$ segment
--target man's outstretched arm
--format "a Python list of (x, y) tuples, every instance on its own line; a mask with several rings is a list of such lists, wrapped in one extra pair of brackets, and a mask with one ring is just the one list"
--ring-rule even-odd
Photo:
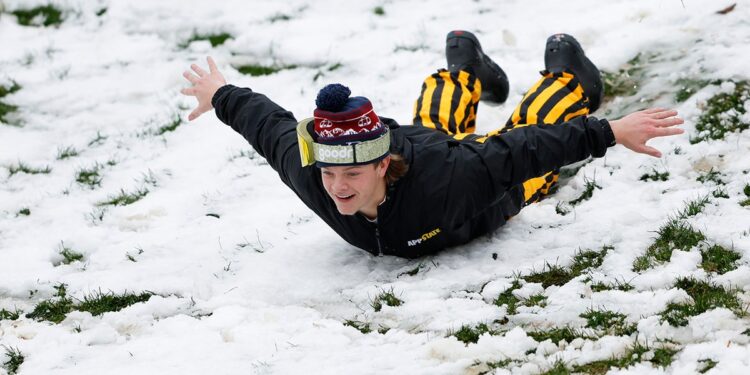
[(633, 151), (659, 157), (662, 153), (646, 144), (652, 138), (680, 134), (683, 130), (674, 126), (684, 123), (681, 118), (675, 117), (678, 113), (673, 110), (655, 108), (632, 113), (620, 119), (610, 122), (592, 117), (580, 117), (563, 124), (532, 126), (520, 128), (501, 135), (488, 138), (481, 152), (487, 166), (496, 193), (501, 193), (510, 187), (558, 168), (585, 159), (590, 156), (599, 157), (604, 156), (607, 148), (619, 143)]
[(192, 71), (184, 71), (183, 76), (193, 85), (180, 91), (185, 95), (197, 97), (198, 104), (188, 117), (191, 121), (215, 107), (217, 117), (243, 136), (253, 147), (280, 175), (283, 181), (289, 185), (301, 169), (297, 147), (296, 126), (297, 122), (292, 114), (262, 95), (247, 88), (241, 88), (227, 84), (212, 58), (207, 57), (209, 72), (195, 64), (191, 64)]

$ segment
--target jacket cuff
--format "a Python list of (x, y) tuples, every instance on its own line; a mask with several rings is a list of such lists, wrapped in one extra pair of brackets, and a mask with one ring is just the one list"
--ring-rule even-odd
[(217, 101), (218, 103), (220, 97), (227, 91), (235, 87), (235, 86), (230, 84), (226, 84), (218, 89), (214, 94), (211, 100), (212, 107), (215, 108), (217, 107)]
[(603, 127), (605, 140), (607, 147), (611, 147), (616, 145), (616, 140), (610, 124), (607, 119), (601, 119), (599, 120)]

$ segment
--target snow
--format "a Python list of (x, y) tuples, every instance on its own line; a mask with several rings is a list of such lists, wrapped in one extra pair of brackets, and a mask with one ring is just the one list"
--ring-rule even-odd
[[(150, 373), (198, 374), (379, 373), (442, 374), (479, 373), (477, 363), (514, 360), (496, 373), (532, 374), (547, 371), (558, 358), (572, 366), (624, 354), (634, 338), (608, 336), (559, 344), (535, 341), (525, 333), (540, 327), (584, 326), (580, 313), (599, 307), (625, 314), (638, 328), (638, 339), (653, 345), (669, 339), (681, 347), (671, 366), (661, 369), (646, 362), (611, 373), (695, 373), (707, 357), (718, 363), (709, 373), (740, 374), (750, 369), (749, 319), (718, 308), (691, 318), (687, 327), (671, 327), (657, 316), (669, 303), (690, 301), (686, 292), (671, 287), (676, 278), (690, 276), (741, 289), (745, 307), (750, 301), (750, 223), (742, 187), (750, 182), (750, 132), (730, 134), (725, 140), (690, 144), (688, 135), (653, 140), (651, 144), (665, 153), (661, 159), (635, 154), (619, 146), (584, 166), (550, 198), (526, 208), (502, 228), (465, 246), (416, 260), (372, 256), (348, 245), (305, 207), (243, 139), (209, 113), (190, 123), (185, 119), (195, 101), (179, 94), (184, 70), (212, 55), (229, 82), (263, 92), (302, 119), (311, 115), (317, 90), (338, 81), (371, 100), (377, 113), (407, 125), (423, 78), (444, 65), (444, 37), (453, 28), (474, 30), (486, 51), (510, 75), (511, 91), (507, 103), (494, 107), (479, 104), (478, 132), (487, 132), (503, 124), (542, 67), (545, 37), (556, 32), (572, 33), (599, 67), (613, 72), (642, 51), (656, 54), (637, 95), (613, 100), (593, 115), (611, 119), (652, 104), (676, 108), (686, 120), (684, 127), (690, 135), (708, 97), (733, 90), (732, 83), (705, 87), (681, 104), (673, 101), (677, 78), (747, 79), (750, 7), (741, 2), (726, 16), (713, 13), (728, 4), (702, 0), (579, 2), (457, 1), (198, 1), (54, 0), (67, 14), (61, 27), (21, 27), (12, 15), (0, 14), (0, 83), (18, 82), (23, 89), (0, 100), (18, 106), (23, 127), (0, 126), (0, 166), (20, 163), (53, 169), (50, 174), (0, 174), (0, 309), (31, 311), (38, 302), (54, 295), (54, 286), (65, 282), (70, 295), (79, 299), (96, 291), (157, 293), (149, 301), (98, 316), (73, 311), (60, 325), (23, 318), (0, 321), (0, 345), (19, 349), (26, 357), (19, 374), (117, 374)], [(695, 179), (712, 168), (722, 172), (728, 199), (712, 199), (703, 212), (686, 220), (709, 239), (743, 254), (737, 269), (720, 276), (700, 269), (700, 251), (674, 251), (671, 261), (641, 273), (632, 272), (632, 263), (652, 243), (656, 230), (690, 200), (711, 194), (715, 187)], [(592, 292), (582, 276), (561, 287), (527, 283), (513, 293), (520, 298), (542, 293), (548, 298), (546, 307), (521, 308), (515, 317), (491, 302), (511, 285), (515, 275), (542, 269), (545, 264), (569, 265), (578, 249), (600, 249), (604, 244), (615, 246), (591, 277), (599, 282), (627, 281), (635, 290)], [(465, 325), (487, 324), (509, 317), (507, 333), (481, 336), (476, 344), (466, 345), (448, 334)], [(556, 204), (577, 198), (589, 178), (603, 188), (563, 217), (555, 212)], [(249, 63), (299, 66), (267, 76), (243, 76), (231, 66)], [(132, 192), (141, 187), (150, 191), (142, 200), (128, 206), (102, 207), (95, 205), (121, 191)], [(204, 41), (179, 48), (194, 33), (226, 31), (234, 37), (216, 48)], [(101, 164), (101, 186), (90, 187), (74, 182), (77, 170)], [(405, 303), (375, 312), (369, 303), (382, 291), (391, 291)], [(50, 3), (45, 0), (5, 0), (0, 5), (5, 11)], [(60, 243), (83, 254), (83, 261), (60, 265)], [(642, 182), (638, 177), (654, 168), (671, 172), (668, 181)], [(173, 132), (154, 135), (176, 113), (186, 121)], [(366, 334), (343, 324), (347, 320), (369, 322), (374, 331)], [(71, 145), (81, 155), (57, 161), (57, 151)], [(383, 6), (384, 16), (373, 14), (376, 6)]]

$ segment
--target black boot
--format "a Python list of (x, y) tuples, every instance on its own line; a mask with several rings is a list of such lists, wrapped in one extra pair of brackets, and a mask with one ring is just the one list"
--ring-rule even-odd
[(458, 30), (454, 30), (447, 34), (446, 45), (446, 56), (449, 71), (454, 72), (464, 70), (476, 76), (479, 80), (482, 87), (481, 100), (497, 104), (503, 103), (507, 99), (509, 90), (509, 83), (506, 75), (502, 69), (483, 52), (480, 44), (476, 37), (470, 32)]
[(586, 57), (584, 52), (578, 41), (572, 36), (565, 34), (555, 34), (547, 38), (545, 54), (545, 66), (547, 71), (552, 72), (558, 72), (567, 71), (573, 74), (579, 81), (589, 102), (589, 111), (593, 112), (599, 108), (602, 100), (604, 88), (600, 73), (596, 66)]

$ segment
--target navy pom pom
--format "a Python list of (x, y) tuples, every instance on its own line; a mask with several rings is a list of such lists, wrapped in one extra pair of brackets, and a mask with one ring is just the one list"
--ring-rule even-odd
[(331, 112), (339, 112), (346, 104), (351, 92), (349, 88), (337, 83), (335, 84), (330, 84), (321, 89), (316, 98), (316, 104), (319, 109)]

